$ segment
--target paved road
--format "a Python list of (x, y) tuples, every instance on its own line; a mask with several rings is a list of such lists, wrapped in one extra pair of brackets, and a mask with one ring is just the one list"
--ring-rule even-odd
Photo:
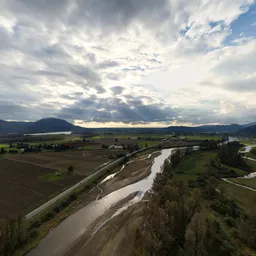
[(240, 187), (250, 190), (256, 192), (256, 189), (251, 188), (237, 183), (235, 183), (224, 178), (221, 179), (226, 182), (227, 182)]
[(56, 202), (69, 194), (74, 190), (78, 188), (82, 185), (86, 183), (90, 180), (98, 175), (102, 172), (106, 170), (112, 166), (116, 165), (120, 162), (124, 161), (124, 157), (119, 159), (118, 159), (101, 168), (97, 171), (79, 182), (66, 190), (52, 199), (47, 202), (34, 210), (25, 216), (25, 219), (28, 220), (32, 218), (39, 213)]
[[(85, 184), (93, 178), (112, 167), (113, 167), (125, 161), (125, 157), (122, 157), (118, 159), (114, 161), (113, 161), (106, 165), (102, 167), (98, 170), (89, 176), (79, 182), (66, 190), (60, 194), (50, 200), (44, 204), (34, 210), (25, 216), (25, 219), (28, 220), (32, 218), (39, 213), (49, 207), (53, 204), (60, 200), (64, 197), (68, 195), (73, 191), (78, 188), (82, 185)], [(155, 146), (148, 147), (126, 155), (126, 157), (130, 157), (136, 154), (137, 153), (147, 150), (151, 148), (153, 148), (157, 145), (153, 145)]]
[(251, 161), (256, 161), (256, 159), (248, 157), (243, 157), (244, 159), (253, 160)]
[(124, 157), (122, 157), (114, 161), (113, 161), (106, 165), (101, 167), (101, 168), (89, 176), (79, 182), (66, 190), (60, 194), (50, 200), (44, 204), (34, 210), (25, 216), (25, 219), (28, 220), (32, 218), (48, 207), (60, 200), (64, 197), (68, 195), (73, 191), (78, 188), (82, 185), (87, 183), (88, 181), (105, 171), (125, 161), (125, 157), (131, 157), (135, 155), (137, 153), (145, 151), (151, 148), (154, 148), (160, 145), (164, 144), (169, 141), (164, 141), (164, 142), (145, 148), (139, 150), (128, 154)]

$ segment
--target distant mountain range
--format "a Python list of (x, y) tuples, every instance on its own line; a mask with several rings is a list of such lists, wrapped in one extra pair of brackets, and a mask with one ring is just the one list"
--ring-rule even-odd
[(253, 126), (246, 127), (240, 130), (239, 132), (243, 135), (256, 135), (256, 125), (251, 125)]
[(243, 128), (243, 125), (235, 124), (232, 124), (228, 125), (209, 125), (193, 127), (185, 126), (171, 126), (167, 128), (169, 132), (184, 133), (235, 133), (239, 131), (239, 130)]
[(8, 121), (0, 120), (0, 134), (2, 135), (15, 134), (28, 134), (32, 133), (53, 132), (57, 132), (70, 131), (80, 133), (86, 132), (90, 129), (83, 128), (78, 126), (74, 126), (74, 125), (64, 120), (53, 118), (46, 118), (35, 122), (20, 122)]
[(35, 122), (22, 122), (6, 121), (0, 120), (0, 135), (17, 134), (24, 134), (48, 132), (58, 132), (71, 131), (75, 133), (80, 133), (97, 132), (103, 132), (120, 133), (129, 131), (129, 133), (152, 133), (157, 132), (164, 133), (168, 132), (169, 133), (236, 133), (248, 135), (256, 135), (256, 122), (244, 125), (235, 124), (225, 125), (206, 125), (194, 127), (186, 126), (172, 126), (165, 128), (100, 128), (90, 129), (76, 126), (64, 120), (53, 118), (46, 118)]

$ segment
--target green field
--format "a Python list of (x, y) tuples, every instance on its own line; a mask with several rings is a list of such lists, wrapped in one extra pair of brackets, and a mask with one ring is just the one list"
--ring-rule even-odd
[(183, 136), (189, 140), (217, 140), (222, 138), (224, 136), (218, 135), (185, 135)]
[[(207, 171), (211, 160), (216, 158), (217, 153), (212, 151), (198, 151), (190, 154), (184, 157), (180, 163), (174, 168), (174, 179), (181, 180), (187, 182), (190, 180), (196, 180), (199, 175)], [(218, 189), (223, 188), (224, 192), (229, 198), (233, 199), (238, 202), (240, 206), (244, 208), (251, 207), (252, 204), (256, 202), (256, 192), (243, 188), (233, 185), (222, 180), (218, 180)], [(251, 187), (256, 189), (256, 179), (244, 180), (246, 179), (234, 179), (234, 181)], [(248, 173), (237, 168), (232, 167), (228, 166), (222, 164), (222, 166), (235, 171), (238, 175), (243, 176)], [(246, 161), (252, 168), (252, 172), (256, 171), (256, 162), (251, 161), (247, 159)]]
[(175, 175), (174, 177), (179, 180), (189, 181), (190, 180), (196, 180), (197, 176), (202, 173), (204, 173), (207, 169), (208, 164), (209, 165), (210, 161), (216, 158), (217, 153), (212, 151), (196, 151), (184, 157), (180, 163), (177, 166), (174, 171), (175, 171)]
[(245, 146), (255, 144), (256, 140), (251, 138), (239, 138), (239, 142), (242, 144), (247, 145)]
[(241, 177), (244, 176), (248, 174), (246, 171), (233, 167), (227, 166), (229, 165), (221, 164), (221, 166), (227, 168), (231, 170), (234, 170), (237, 174), (240, 178)]
[(101, 135), (94, 136), (89, 138), (92, 140), (94, 140), (106, 138), (121, 138), (125, 139), (132, 138), (139, 138), (137, 137), (146, 138), (172, 138), (172, 135), (168, 134), (103, 134)]
[[(229, 180), (234, 182), (240, 184), (256, 189), (256, 178), (250, 179), (244, 179), (234, 178), (230, 178)], [(247, 159), (245, 160), (248, 165), (252, 168), (251, 172), (256, 172), (256, 162), (251, 160), (247, 160)], [(242, 176), (246, 175), (245, 173), (244, 175), (240, 175)]]
[(247, 159), (245, 159), (245, 162), (252, 168), (252, 172), (256, 172), (256, 161), (251, 160)]
[(148, 148), (149, 147), (160, 143), (160, 141), (139, 141), (138, 143), (140, 148), (145, 148), (147, 144)]
[(256, 160), (256, 155), (250, 152), (249, 153), (245, 153), (245, 156), (248, 157), (252, 158)]
[(256, 178), (250, 179), (243, 179), (239, 178), (241, 179), (237, 178), (230, 178), (229, 180), (236, 183), (240, 184), (256, 189)]
[(45, 175), (38, 177), (42, 180), (46, 180), (51, 181), (63, 180), (67, 175), (67, 172), (60, 171), (58, 172), (49, 173)]
[[(249, 152), (244, 154), (246, 155), (244, 156), (256, 159), (256, 154)], [(256, 149), (256, 147), (253, 147), (253, 149)]]
[(231, 199), (235, 200), (239, 205), (241, 207), (245, 210), (249, 209), (255, 204), (256, 200), (256, 192), (228, 183), (224, 181), (220, 181), (218, 186), (219, 190), (221, 188), (225, 194), (226, 195)]
[(3, 148), (6, 150), (9, 149), (9, 144), (0, 144), (0, 149)]

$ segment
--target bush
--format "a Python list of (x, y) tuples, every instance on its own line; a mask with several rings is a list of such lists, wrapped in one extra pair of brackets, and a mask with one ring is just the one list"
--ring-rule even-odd
[(37, 238), (39, 235), (39, 231), (37, 230), (33, 230), (29, 235), (30, 238), (33, 239)]
[(76, 200), (77, 198), (78, 197), (74, 194), (72, 194), (68, 197), (70, 198), (67, 200), (71, 202)]
[(34, 222), (30, 225), (29, 229), (39, 228), (41, 225), (40, 221), (38, 220)]
[(222, 215), (226, 215), (226, 214), (233, 218), (236, 218), (240, 216), (241, 210), (236, 204), (234, 201), (230, 200), (219, 200), (215, 199), (213, 203), (210, 206), (211, 208), (217, 212)]
[(56, 213), (59, 213), (61, 210), (60, 206), (56, 206), (54, 209), (55, 214)]
[(224, 221), (231, 227), (235, 227), (236, 226), (236, 222), (235, 222), (234, 218), (228, 216), (224, 218)]
[(65, 201), (61, 203), (61, 208), (63, 209), (67, 207), (70, 203), (69, 201)]
[(48, 213), (42, 217), (41, 222), (43, 223), (48, 221), (55, 217), (55, 213), (54, 212), (50, 212)]

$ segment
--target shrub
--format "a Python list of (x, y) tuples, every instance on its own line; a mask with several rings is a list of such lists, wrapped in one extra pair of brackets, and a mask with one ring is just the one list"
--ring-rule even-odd
[(55, 217), (55, 213), (54, 212), (50, 212), (48, 213), (42, 217), (41, 222), (43, 222), (43, 223), (48, 221)]
[(240, 216), (241, 210), (236, 204), (234, 201), (230, 200), (219, 200), (215, 199), (213, 203), (210, 206), (211, 208), (217, 212), (222, 215), (226, 215), (226, 214), (230, 216), (231, 217), (236, 218)]
[(40, 221), (38, 220), (34, 222), (30, 225), (29, 229), (39, 228), (41, 225)]
[(39, 235), (39, 231), (37, 230), (32, 230), (34, 231), (30, 232), (29, 237), (32, 239), (34, 239), (38, 237)]
[(54, 209), (55, 214), (56, 213), (59, 213), (61, 210), (60, 206), (56, 206)]
[(68, 197), (70, 198), (67, 200), (71, 202), (76, 200), (77, 198), (78, 197), (74, 194), (72, 194)]
[(235, 227), (236, 226), (236, 222), (235, 222), (234, 218), (228, 216), (224, 218), (224, 221), (231, 227)]

